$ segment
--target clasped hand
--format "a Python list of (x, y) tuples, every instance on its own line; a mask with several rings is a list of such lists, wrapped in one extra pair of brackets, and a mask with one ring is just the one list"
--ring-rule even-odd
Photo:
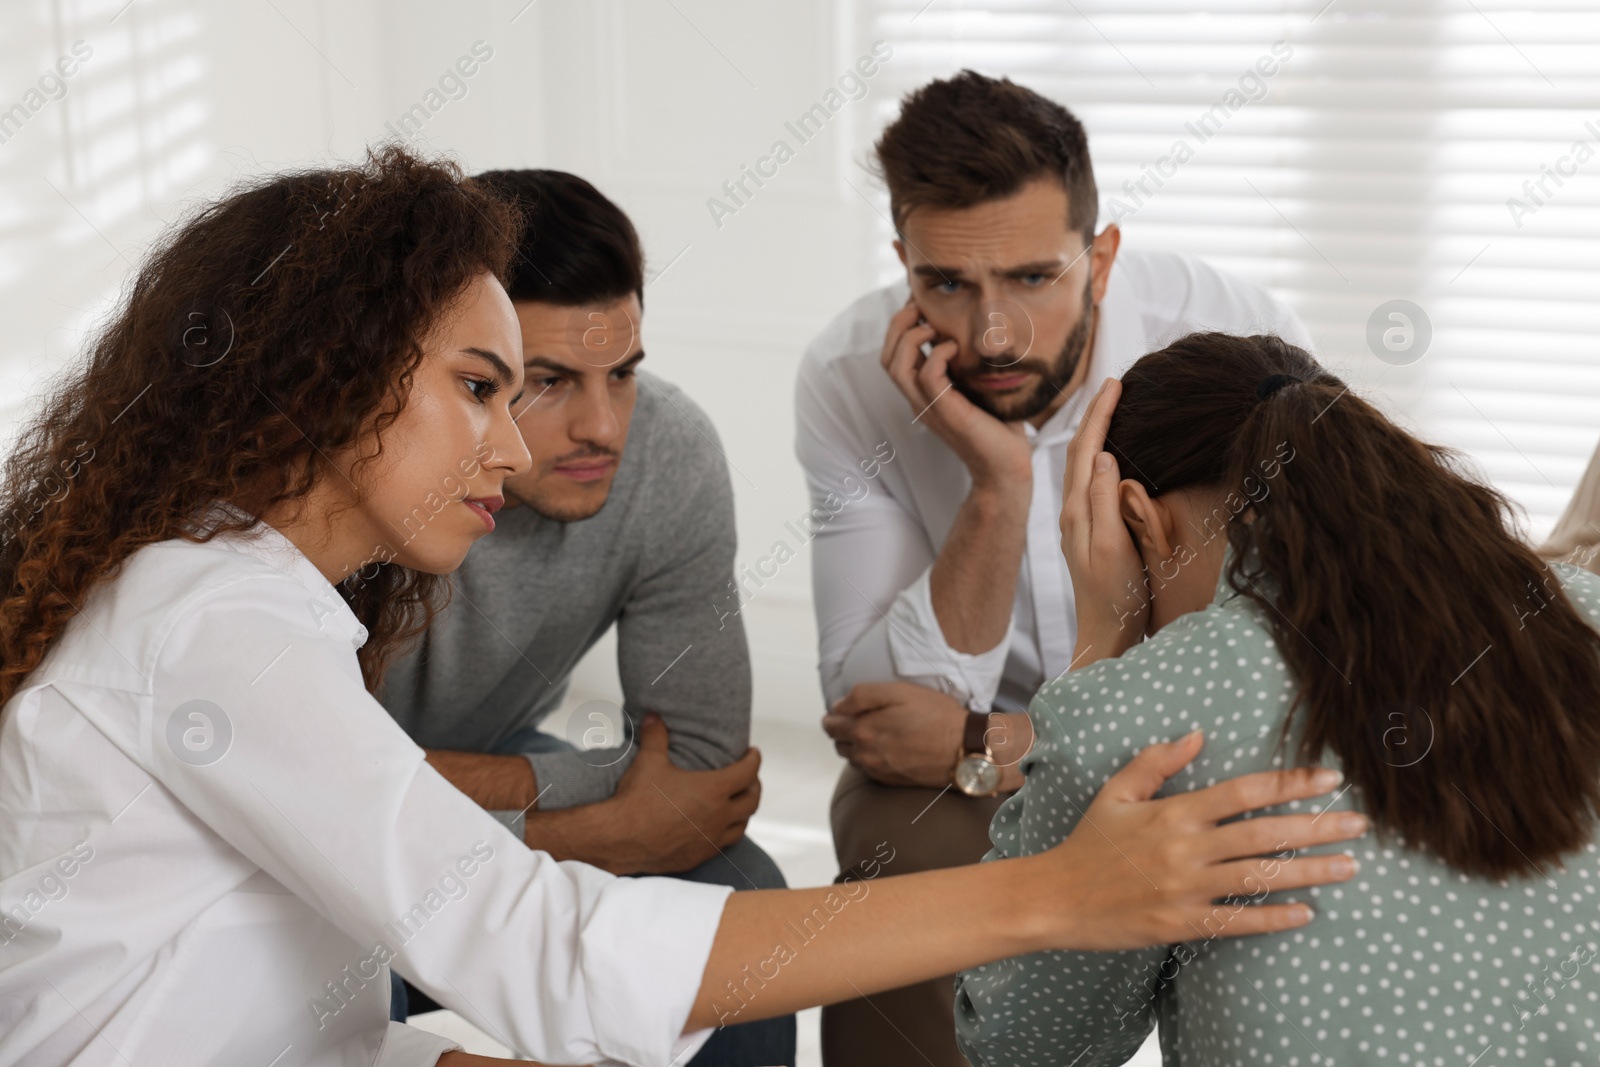
[(580, 860), (616, 874), (669, 874), (690, 870), (739, 840), (761, 800), (760, 752), (752, 747), (739, 759), (722, 768), (701, 771), (680, 769), (670, 759), (668, 729), (658, 716), (649, 713), (639, 727), (637, 754), (609, 800), (560, 810), (528, 812), (525, 841), (559, 859)]
[[(823, 729), (834, 740), (836, 751), (872, 779), (886, 785), (940, 788), (951, 784), (953, 769), (964, 739), (968, 709), (953, 697), (912, 682), (861, 683), (834, 705), (823, 719)], [(992, 715), (985, 738), (1002, 770), (1001, 791), (1019, 789), (1023, 779), (1018, 765), (1032, 744), (1032, 727), (1024, 714)]]
[[(607, 804), (612, 806), (621, 837), (612, 865), (629, 873), (658, 874), (685, 871), (708, 859), (743, 837), (749, 819), (760, 805), (759, 751), (751, 747), (739, 760), (717, 770), (691, 771), (675, 767), (668, 754), (668, 730), (658, 716), (649, 714), (639, 730), (639, 752)], [(630, 855), (621, 846), (624, 842), (633, 847)]]
[(824, 731), (834, 740), (836, 751), (873, 779), (887, 785), (939, 787), (948, 784), (961, 745), (967, 709), (953, 697), (911, 682), (888, 682), (857, 684), (848, 695), (835, 703), (822, 721)]

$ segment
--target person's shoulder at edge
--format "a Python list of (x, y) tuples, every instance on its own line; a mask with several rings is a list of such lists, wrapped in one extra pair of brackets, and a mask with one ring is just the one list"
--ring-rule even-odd
[[(222, 537), (203, 543), (174, 538), (141, 546), (128, 557), (116, 575), (90, 591), (80, 614), (84, 625), (70, 628), (25, 683), (29, 689), (58, 678), (111, 689), (148, 695), (153, 670), (166, 638), (184, 615), (196, 605), (243, 581), (264, 581), (283, 586), (286, 594), (306, 600), (308, 618), (346, 616), (352, 624), (355, 618), (330, 586), (321, 609), (310, 606), (318, 595), (287, 572), (260, 556), (233, 548)], [(114, 652), (107, 652), (106, 643), (113, 643)]]
[(1197, 329), (1222, 329), (1232, 333), (1281, 333), (1297, 343), (1310, 340), (1297, 316), (1288, 307), (1257, 284), (1193, 254), (1125, 248), (1118, 253), (1111, 277), (1124, 285), (1139, 308), (1154, 341), (1163, 345)]
[(1600, 631), (1600, 576), (1576, 564), (1564, 562), (1552, 562), (1549, 567), (1560, 579), (1564, 591), (1578, 612), (1588, 620), (1596, 629)]

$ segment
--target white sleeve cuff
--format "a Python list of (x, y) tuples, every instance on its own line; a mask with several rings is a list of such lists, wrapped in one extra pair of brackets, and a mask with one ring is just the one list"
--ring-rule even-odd
[(712, 1027), (686, 1033), (682, 1031), (700, 988), (713, 943), (731, 887), (686, 882), (668, 877), (618, 878), (609, 885), (585, 925), (584, 979), (596, 1028), (596, 1044), (608, 1063), (661, 1067), (684, 1063), (712, 1035)]
[(440, 1056), (446, 1052), (463, 1049), (460, 1044), (448, 1038), (406, 1024), (391, 1021), (388, 1025), (377, 1056), (373, 1062), (373, 1067), (435, 1067)]
[(990, 710), (997, 693), (1015, 630), (1014, 619), (1009, 618), (1005, 635), (997, 645), (983, 653), (962, 653), (951, 648), (946, 641), (931, 602), (931, 568), (924, 572), (896, 598), (887, 614), (889, 647), (898, 677), (908, 680), (915, 680), (956, 697), (973, 710)]

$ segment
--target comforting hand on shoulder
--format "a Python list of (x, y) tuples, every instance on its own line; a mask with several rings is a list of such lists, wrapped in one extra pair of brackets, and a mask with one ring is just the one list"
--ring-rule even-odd
[[(1368, 829), (1367, 817), (1355, 812), (1266, 816), (1226, 823), (1244, 813), (1328, 793), (1339, 784), (1337, 771), (1306, 769), (1253, 773), (1175, 796), (1151, 800), (1166, 780), (1187, 765), (1200, 751), (1202, 739), (1199, 730), (1174, 742), (1149, 746), (1106, 782), (1066, 841), (1031, 858), (1048, 864), (1061, 881), (1061, 913), (1064, 921), (1082, 920), (1058, 938), (1058, 947), (1098, 951), (1277, 931), (1303, 925), (1313, 917), (1304, 904), (1229, 905), (1215, 903), (1223, 898), (1265, 899), (1266, 893), (1349, 880), (1357, 870), (1355, 859), (1342, 853), (1279, 859), (1279, 855), (1360, 836)], [(1069, 878), (1069, 874), (1094, 871), (1092, 878)]]

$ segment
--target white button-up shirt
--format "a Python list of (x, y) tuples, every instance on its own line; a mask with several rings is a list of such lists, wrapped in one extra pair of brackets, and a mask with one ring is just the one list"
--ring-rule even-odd
[(263, 523), (258, 538), (224, 535), (205, 545), (174, 539), (139, 549), (114, 580), (91, 593), (57, 645), (0, 713), (0, 1064), (146, 1065), (428, 1065), (456, 1043), (389, 1021), (390, 967), (485, 1031), (543, 1061), (663, 1065), (686, 1059), (712, 1032), (682, 1033), (730, 889), (664, 878), (628, 879), (529, 849), (424, 762), (424, 755), (364, 687), (356, 654), (368, 633), (330, 583), (284, 535)]
[(1040, 428), (1023, 423), (1033, 450), (1032, 496), (1024, 551), (1008, 633), (995, 648), (979, 654), (960, 653), (947, 644), (932, 607), (928, 577), (972, 482), (963, 462), (916, 415), (879, 363), (890, 319), (909, 299), (904, 281), (867, 294), (834, 319), (808, 347), (798, 375), (796, 404), (797, 454), (804, 467), (818, 524), (812, 564), (823, 690), (830, 703), (859, 683), (900, 679), (948, 692), (973, 709), (1024, 710), (1040, 685), (1067, 670), (1076, 640), (1075, 600), (1058, 533), (1067, 448), (1084, 408), (1106, 378), (1119, 375), (1138, 358), (1196, 330), (1277, 334), (1309, 350), (1310, 337), (1294, 313), (1257, 287), (1188, 256), (1123, 250), (1116, 258), (1100, 310), (1085, 383)]

